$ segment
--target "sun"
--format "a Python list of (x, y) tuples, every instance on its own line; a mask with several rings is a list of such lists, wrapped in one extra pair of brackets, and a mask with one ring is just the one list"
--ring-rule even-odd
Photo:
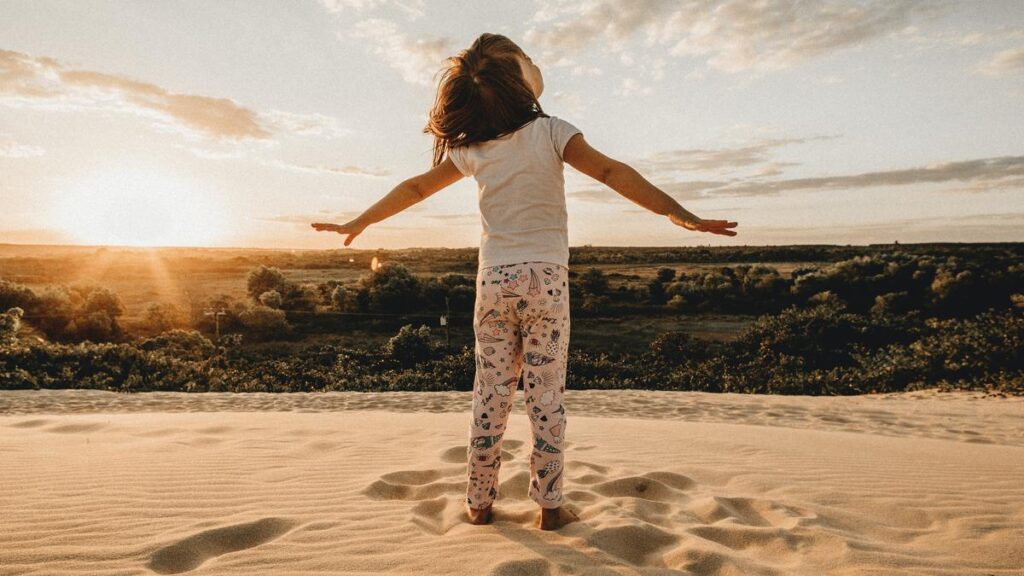
[(204, 246), (215, 245), (224, 239), (226, 228), (230, 227), (225, 220), (225, 209), (220, 195), (185, 176), (174, 175), (161, 168), (141, 167), (112, 167), (92, 172), (59, 189), (50, 208), (50, 215), (54, 226), (81, 244), (148, 246)]

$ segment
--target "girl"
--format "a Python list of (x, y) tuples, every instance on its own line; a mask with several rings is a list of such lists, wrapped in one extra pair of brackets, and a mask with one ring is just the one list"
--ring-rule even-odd
[(345, 224), (313, 223), (314, 229), (346, 234), (345, 247), (368, 226), (395, 214), (469, 175), (477, 182), (482, 229), (474, 320), (476, 373), (468, 451), (467, 518), (476, 525), (492, 521), (491, 506), (496, 498), (504, 432), (518, 383), (525, 367), (524, 394), (532, 429), (530, 498), (542, 508), (537, 526), (548, 531), (574, 519), (561, 514), (566, 418), (563, 404), (570, 328), (567, 217), (564, 194), (563, 164), (567, 163), (634, 202), (689, 230), (735, 237), (736, 222), (702, 219), (692, 214), (626, 164), (603, 155), (588, 144), (579, 129), (563, 119), (545, 114), (538, 100), (545, 87), (540, 69), (521, 48), (503, 35), (484, 33), (456, 56), (448, 58), (424, 132), (434, 135), (432, 169), (402, 182), (357, 218)]

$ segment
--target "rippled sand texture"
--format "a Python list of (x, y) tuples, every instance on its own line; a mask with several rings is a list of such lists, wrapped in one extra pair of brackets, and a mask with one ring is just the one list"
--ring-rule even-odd
[[(581, 519), (551, 533), (535, 529), (538, 510), (528, 496), (529, 426), (518, 396), (503, 448), (502, 477), (492, 525), (471, 526), (463, 514), (469, 393), (401, 395), (404, 412), (391, 411), (396, 394), (362, 394), (331, 410), (305, 406), (300, 395), (112, 395), (71, 391), (0, 394), (0, 574), (493, 574), (879, 575), (884, 574), (1021, 575), (1024, 564), (1024, 426), (1020, 401), (964, 394), (834, 398), (740, 396), (665, 392), (580, 392), (567, 396), (566, 503)], [(204, 397), (219, 411), (200, 411)], [(329, 404), (343, 399), (304, 395)]]

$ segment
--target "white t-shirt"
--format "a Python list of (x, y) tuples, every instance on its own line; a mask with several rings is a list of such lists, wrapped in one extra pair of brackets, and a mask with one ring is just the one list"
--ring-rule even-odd
[(554, 116), (536, 118), (512, 133), (498, 138), (451, 149), (449, 153), (453, 162), (463, 175), (474, 177), (477, 183), (482, 229), (479, 259), (479, 268), (530, 261), (550, 262), (568, 267), (569, 255), (562, 152), (570, 137), (581, 131), (570, 123)]

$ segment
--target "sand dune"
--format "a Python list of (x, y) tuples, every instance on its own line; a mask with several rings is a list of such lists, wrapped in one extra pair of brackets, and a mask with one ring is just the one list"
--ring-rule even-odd
[(519, 399), (503, 447), (503, 466), (493, 525), (473, 526), (463, 516), (469, 393), (307, 394), (259, 395), (114, 394), (80, 391), (0, 392), (0, 574), (428, 574), (553, 575), (560, 574), (841, 575), (882, 574), (1023, 575), (1024, 568), (1024, 404), (1021, 399), (933, 393), (846, 398), (772, 397), (666, 392), (571, 391), (567, 396), (566, 503), (581, 519), (551, 533), (533, 528), (538, 509), (528, 497), (529, 427)]

